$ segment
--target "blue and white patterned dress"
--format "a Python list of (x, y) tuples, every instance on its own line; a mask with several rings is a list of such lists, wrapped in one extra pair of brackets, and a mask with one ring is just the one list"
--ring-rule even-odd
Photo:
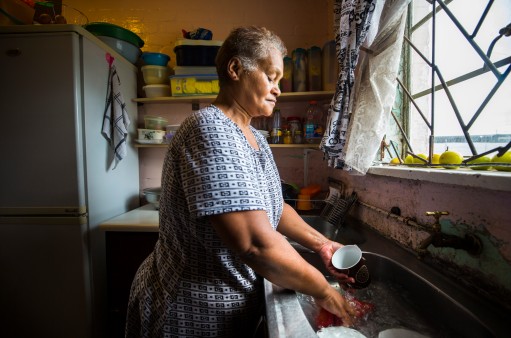
[(185, 120), (171, 142), (165, 159), (162, 180), (162, 193), (160, 201), (160, 224), (159, 239), (152, 254), (143, 262), (136, 275), (132, 286), (128, 309), (126, 337), (248, 337), (252, 334), (261, 313), (264, 302), (262, 278), (224, 246), (212, 227), (208, 216), (230, 212), (250, 210), (265, 210), (272, 228), (276, 228), (282, 213), (283, 203), (280, 179), (270, 148), (262, 135), (252, 128), (260, 149), (253, 149), (239, 128), (215, 106), (208, 106), (193, 114)]

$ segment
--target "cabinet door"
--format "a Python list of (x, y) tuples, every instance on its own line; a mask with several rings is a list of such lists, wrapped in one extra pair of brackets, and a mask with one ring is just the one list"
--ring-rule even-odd
[(107, 289), (108, 297), (108, 323), (109, 337), (114, 338), (119, 338), (124, 337), (124, 332), (127, 307), (131, 285), (136, 272), (138, 268), (145, 258), (151, 253), (158, 238), (158, 232), (116, 232), (106, 232)]

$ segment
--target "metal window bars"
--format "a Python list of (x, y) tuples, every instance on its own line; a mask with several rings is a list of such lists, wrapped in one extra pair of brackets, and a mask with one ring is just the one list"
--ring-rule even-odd
[[(431, 61), (417, 49), (409, 37), (405, 37), (405, 41), (415, 53), (423, 59), (432, 70), (431, 75), (431, 85), (429, 89), (413, 95), (402, 81), (397, 77), (398, 85), (415, 108), (429, 129), (429, 159), (425, 160), (415, 154), (403, 126), (392, 110), (391, 115), (396, 123), (407, 147), (407, 153), (428, 165), (432, 166), (433, 150), (434, 146), (435, 92), (443, 89), (456, 116), (472, 155), (464, 160), (463, 164), (496, 151), (500, 157), (511, 148), (511, 140), (506, 146), (500, 146), (478, 154), (473, 143), (469, 130), (507, 77), (511, 71), (511, 55), (494, 63), (489, 59), (496, 43), (504, 36), (511, 37), (511, 23), (499, 30), (497, 37), (493, 39), (486, 53), (480, 47), (474, 40), (480, 28), (486, 18), (495, 0), (489, 0), (472, 34), (468, 33), (447, 5), (454, 0), (425, 0), (433, 6), (431, 12), (410, 29), (409, 35), (419, 27), (432, 19), (432, 40)], [(483, 62), (483, 67), (448, 81), (445, 80), (438, 66), (435, 62), (435, 55), (436, 15), (442, 9), (481, 58)], [(492, 72), (497, 81), (467, 124), (464, 120), (448, 87), (488, 72)], [(430, 121), (421, 110), (415, 100), (425, 95), (431, 95)], [(392, 147), (401, 164), (403, 162), (392, 140), (391, 143)], [(390, 153), (389, 146), (382, 140), (382, 153), (385, 148)], [(505, 66), (509, 66), (501, 73), (498, 68)], [(434, 85), (437, 77), (440, 84)]]

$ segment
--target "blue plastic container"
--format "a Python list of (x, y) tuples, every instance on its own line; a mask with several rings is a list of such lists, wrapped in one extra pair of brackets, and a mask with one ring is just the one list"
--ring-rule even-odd
[(142, 59), (146, 65), (148, 65), (167, 66), (167, 65), (170, 60), (170, 56), (167, 55), (162, 53), (148, 52), (143, 52), (141, 56)]

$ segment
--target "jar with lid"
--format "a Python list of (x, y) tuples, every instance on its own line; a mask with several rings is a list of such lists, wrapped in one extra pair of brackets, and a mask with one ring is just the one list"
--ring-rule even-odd
[(293, 72), (293, 61), (290, 56), (285, 56), (283, 59), (284, 69), (283, 76), (281, 80), (280, 81), (280, 86), (281, 92), (292, 92), (293, 90), (292, 74)]
[(322, 50), (322, 90), (327, 91), (331, 91), (335, 90), (336, 82), (337, 84), (338, 68), (338, 61), (336, 55), (336, 49), (335, 40), (331, 40), (326, 42)]
[(322, 88), (322, 57), (321, 52), (322, 54), (321, 48), (317, 46), (313, 46), (307, 50), (308, 78), (308, 91), (320, 91)]
[(293, 143), (292, 134), (291, 136), (291, 131), (289, 129), (285, 129), (283, 133), (283, 143), (286, 144), (291, 144)]
[(307, 71), (307, 57), (306, 50), (302, 48), (298, 48), (293, 51), (292, 55), (293, 67), (292, 77), (293, 81), (293, 92), (305, 92), (307, 89), (306, 85), (307, 79), (306, 75)]
[(291, 134), (294, 138), (295, 133), (297, 130), (301, 130), (301, 125), (300, 118), (295, 116), (291, 116), (287, 117), (287, 122), (289, 126), (289, 130), (291, 131)]
[(296, 144), (301, 144), (303, 143), (303, 139), (301, 130), (296, 130), (293, 136), (293, 143)]

